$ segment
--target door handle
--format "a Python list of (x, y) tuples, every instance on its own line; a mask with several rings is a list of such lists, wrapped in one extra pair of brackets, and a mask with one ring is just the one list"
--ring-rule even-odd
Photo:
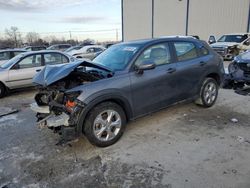
[(207, 62), (201, 61), (200, 64), (200, 66), (204, 66), (206, 63)]
[(167, 73), (172, 73), (176, 71), (176, 68), (169, 68), (168, 70), (167, 68)]
[(41, 70), (42, 69), (37, 69), (36, 72), (40, 72)]

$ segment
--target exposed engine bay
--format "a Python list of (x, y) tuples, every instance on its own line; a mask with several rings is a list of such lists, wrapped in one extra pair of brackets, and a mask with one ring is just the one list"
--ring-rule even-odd
[[(63, 134), (63, 128), (66, 127), (72, 128), (72, 130), (75, 134), (75, 130), (79, 115), (84, 106), (81, 101), (78, 101), (77, 98), (81, 93), (80, 91), (68, 92), (69, 90), (78, 86), (82, 85), (102, 79), (112, 77), (112, 72), (109, 70), (100, 66), (86, 62), (81, 63), (77, 63), (69, 65), (55, 66), (50, 66), (46, 67), (34, 77), (33, 82), (37, 84), (38, 92), (35, 96), (36, 105), (35, 103), (31, 105), (31, 109), (37, 113), (37, 123), (40, 128), (47, 127), (58, 133)], [(88, 66), (91, 69), (87, 70)]]

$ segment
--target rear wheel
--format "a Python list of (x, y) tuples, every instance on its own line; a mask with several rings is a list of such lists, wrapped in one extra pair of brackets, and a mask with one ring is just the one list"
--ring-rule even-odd
[(84, 131), (86, 136), (91, 143), (97, 146), (102, 147), (110, 146), (119, 140), (125, 130), (126, 122), (126, 118), (125, 114), (123, 110), (120, 106), (115, 103), (111, 102), (105, 102), (100, 104), (93, 108), (86, 119), (84, 127)]
[(1, 83), (0, 84), (0, 98), (4, 97), (6, 93), (6, 89), (4, 85)]
[(203, 83), (200, 90), (200, 97), (194, 102), (197, 102), (195, 103), (204, 107), (209, 107), (213, 106), (217, 99), (218, 94), (218, 90), (219, 88), (217, 83), (215, 79), (211, 78), (206, 78), (203, 82)]

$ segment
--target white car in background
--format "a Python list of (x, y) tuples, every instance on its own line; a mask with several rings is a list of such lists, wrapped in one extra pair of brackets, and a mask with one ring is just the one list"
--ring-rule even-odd
[(72, 56), (78, 58), (84, 58), (92, 60), (93, 59), (105, 50), (107, 49), (100, 45), (89, 45), (85, 46), (79, 49), (72, 50), (68, 52), (65, 52)]
[(33, 77), (36, 73), (40, 71), (47, 65), (56, 65), (60, 66), (60, 64), (70, 63), (78, 60), (77, 59), (62, 52), (50, 50), (44, 50), (42, 51), (34, 51), (22, 53), (18, 55), (6, 62), (0, 66), (0, 98), (5, 96), (9, 90), (34, 86), (32, 82)]

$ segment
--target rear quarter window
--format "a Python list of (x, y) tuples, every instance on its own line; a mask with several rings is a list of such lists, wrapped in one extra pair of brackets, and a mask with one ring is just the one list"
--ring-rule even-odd
[(203, 45), (200, 49), (200, 52), (201, 56), (205, 56), (209, 54), (209, 50), (205, 47)]
[(174, 42), (174, 46), (176, 51), (176, 54), (178, 61), (183, 61), (193, 59), (198, 57), (198, 55), (196, 47), (194, 43), (190, 42)]

